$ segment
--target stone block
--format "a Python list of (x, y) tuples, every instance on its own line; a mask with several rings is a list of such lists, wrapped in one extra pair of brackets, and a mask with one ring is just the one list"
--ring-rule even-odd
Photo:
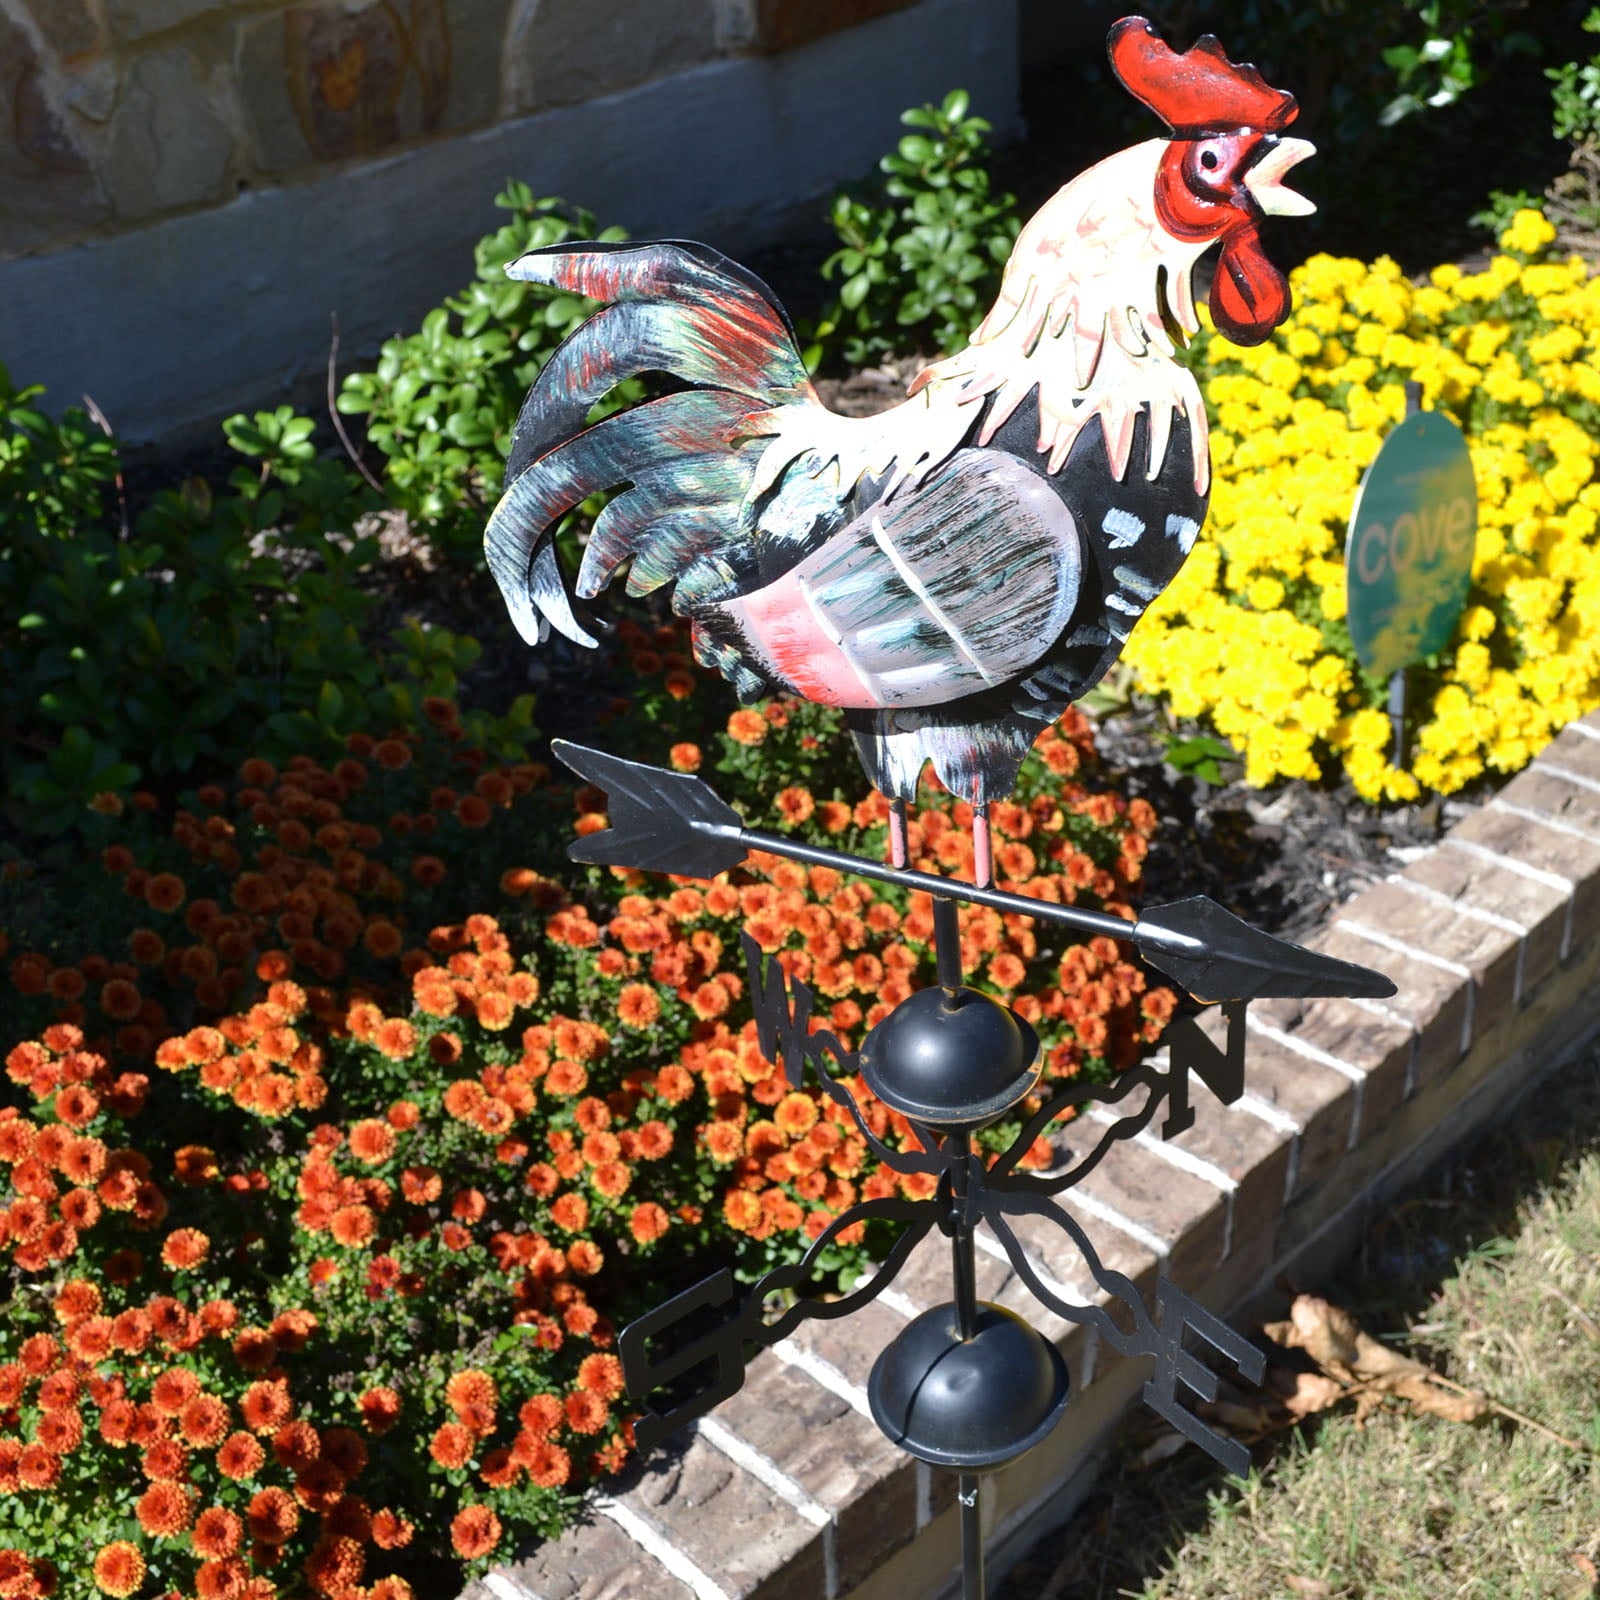
[(100, 19), (87, 0), (23, 0), (25, 8), (39, 30), (46, 45), (60, 63), (69, 64), (100, 47), (105, 42)]
[(253, 17), (238, 25), (232, 52), (256, 160), (266, 171), (282, 171), (311, 162), (369, 156), (425, 136), (491, 123), (498, 109), (502, 42), (512, 0), (418, 0), (405, 9), (384, 5), (353, 9), (337, 3), (297, 6), (285, 14)]
[(590, 1510), (587, 1520), (539, 1547), (527, 1560), (512, 1562), (494, 1569), (506, 1586), (491, 1589), (480, 1582), (467, 1590), (460, 1600), (508, 1600), (506, 1588), (520, 1600), (635, 1600), (646, 1594), (653, 1600), (695, 1600), (694, 1592), (651, 1557), (610, 1518)]
[[(652, 0), (644, 6), (632, 0), (515, 0), (506, 34), (501, 101), (502, 114), (513, 115), (585, 100), (713, 58), (717, 45), (717, 16), (713, 0)], [(639, 138), (670, 134), (670, 130), (639, 129)]]
[(825, 1594), (823, 1533), (753, 1475), (697, 1436), (677, 1458), (646, 1465), (637, 1483), (618, 1498), (727, 1593), (758, 1600), (777, 1600), (781, 1594)]
[(1462, 848), (1451, 848), (1449, 840), (1414, 863), (1389, 883), (1444, 911), (1456, 907), (1461, 916), (1497, 927), (1520, 940), (1514, 960), (1513, 990), (1517, 1003), (1555, 967), (1559, 957), (1569, 895), (1559, 889)]
[[(1561, 960), (1600, 929), (1600, 842), (1532, 816), (1510, 811), (1498, 803), (1490, 803), (1458, 825), (1443, 848), (1462, 845), (1500, 857), (1510, 867), (1571, 895), (1562, 936)], [(1523, 789), (1525, 799), (1540, 797)]]
[(128, 68), (111, 121), (101, 177), (118, 216), (133, 219), (222, 197), (234, 146), (233, 132), (223, 114), (215, 86), (204, 76), (199, 58), (184, 46), (140, 53)]
[(109, 211), (69, 120), (53, 96), (31, 37), (0, 11), (0, 60), (6, 67), (0, 74), (0, 254), (14, 255), (52, 244), (104, 219)]
[(762, 52), (778, 52), (794, 48), (825, 36), (904, 9), (916, 0), (756, 0), (753, 45)]
[[(115, 36), (123, 42), (136, 42), (181, 26), (198, 18), (227, 10), (232, 0), (103, 0), (107, 24)], [(58, 1), (47, 0), (53, 7)]]

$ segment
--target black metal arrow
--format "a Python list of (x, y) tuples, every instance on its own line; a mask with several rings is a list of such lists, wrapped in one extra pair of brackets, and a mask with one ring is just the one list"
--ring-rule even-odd
[(738, 814), (700, 778), (634, 762), (558, 739), (552, 752), (579, 776), (607, 793), (609, 827), (583, 836), (568, 847), (574, 861), (706, 878), (739, 866), (753, 849), (899, 886), (1134, 943), (1145, 959), (1203, 1003), (1263, 998), (1388, 997), (1397, 989), (1383, 973), (1315, 952), (1255, 929), (1204, 895), (1145, 910), (1133, 925), (1119, 917), (907, 869), (745, 827)]

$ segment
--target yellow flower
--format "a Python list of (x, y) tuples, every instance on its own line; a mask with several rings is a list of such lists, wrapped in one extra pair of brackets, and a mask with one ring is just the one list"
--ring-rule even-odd
[(1502, 249), (1519, 251), (1530, 255), (1541, 251), (1556, 239), (1556, 230), (1540, 210), (1524, 207), (1516, 213), (1510, 225), (1500, 236), (1499, 242)]

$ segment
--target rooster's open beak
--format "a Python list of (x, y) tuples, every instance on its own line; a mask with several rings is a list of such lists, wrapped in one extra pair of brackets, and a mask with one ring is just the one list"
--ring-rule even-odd
[(1315, 153), (1315, 148), (1309, 141), (1293, 138), (1282, 138), (1267, 147), (1265, 153), (1243, 174), (1243, 181), (1264, 214), (1271, 215), (1307, 215), (1316, 211), (1316, 205), (1306, 197), (1284, 185), (1281, 180), (1292, 167)]

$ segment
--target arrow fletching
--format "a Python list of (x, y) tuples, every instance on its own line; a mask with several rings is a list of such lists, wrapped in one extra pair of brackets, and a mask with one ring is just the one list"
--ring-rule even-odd
[(568, 852), (571, 859), (585, 864), (618, 866), (706, 879), (738, 866), (748, 856), (741, 817), (704, 782), (696, 777), (629, 761), (563, 740), (552, 741), (552, 752), (577, 775), (607, 794), (609, 827), (573, 840)]
[(1395, 983), (1378, 971), (1312, 951), (1254, 928), (1206, 896), (1197, 896), (1147, 910), (1133, 927), (1131, 935), (1142, 955), (1201, 1002), (1274, 998), (1357, 997), (1379, 999), (1396, 994)]

